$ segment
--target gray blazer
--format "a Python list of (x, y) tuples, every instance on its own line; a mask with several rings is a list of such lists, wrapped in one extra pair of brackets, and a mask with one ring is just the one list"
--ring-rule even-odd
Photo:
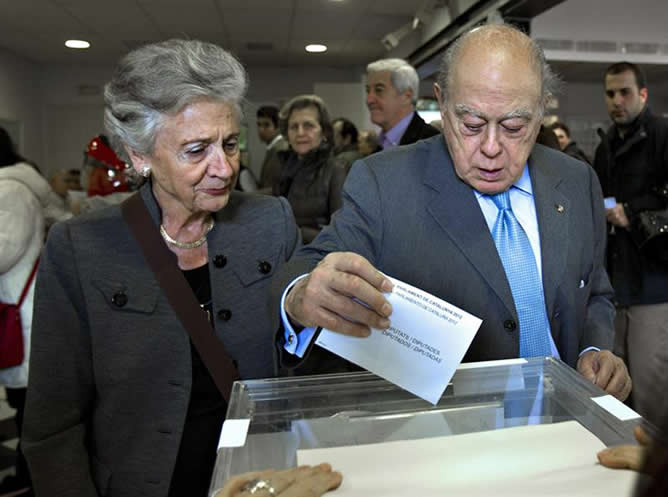
[[(191, 392), (191, 359), (189, 338), (145, 261), (117, 206), (53, 226), (49, 237), (37, 277), (30, 376), (22, 442), (37, 495), (134, 497), (167, 495), (180, 441)], [(268, 300), (268, 286), (274, 272), (289, 258), (301, 241), (288, 203), (284, 199), (233, 192), (227, 206), (215, 215), (215, 226), (208, 236), (209, 262), (216, 333), (239, 368), (243, 379), (269, 377), (276, 374)], [(140, 192), (157, 226), (161, 215), (148, 185)], [(128, 302), (121, 306), (114, 304), (114, 295), (124, 292)]]
[[(465, 357), (465, 362), (519, 357), (519, 322), (510, 288), (493, 240), (472, 188), (457, 177), (443, 137), (438, 136), (404, 147), (373, 155), (355, 163), (344, 186), (342, 207), (312, 244), (301, 249), (275, 280), (275, 296), (296, 275), (307, 272), (328, 253), (334, 251), (351, 251), (362, 255), (383, 272), (427, 291), (481, 318), (483, 322)], [(563, 360), (574, 367), (580, 351), (589, 346), (611, 348), (614, 308), (611, 302), (612, 290), (603, 264), (606, 235), (601, 190), (596, 176), (591, 168), (561, 153), (536, 144), (529, 159), (540, 236), (544, 293), (553, 338)], [(301, 364), (279, 347), (285, 365), (294, 367)], [(307, 372), (319, 371), (319, 364), (307, 361)]]

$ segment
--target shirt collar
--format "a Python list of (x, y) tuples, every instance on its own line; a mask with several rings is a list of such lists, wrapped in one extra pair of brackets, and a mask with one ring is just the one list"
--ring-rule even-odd
[[(516, 188), (526, 195), (531, 196), (533, 195), (528, 163), (526, 163), (523, 172), (519, 179), (511, 186)], [(476, 190), (474, 190), (477, 200), (485, 194), (481, 193)]]
[(393, 146), (397, 146), (410, 123), (413, 118), (414, 111), (403, 118), (393, 127), (385, 133), (381, 133), (381, 135), (379, 138), (379, 143), (388, 142)]

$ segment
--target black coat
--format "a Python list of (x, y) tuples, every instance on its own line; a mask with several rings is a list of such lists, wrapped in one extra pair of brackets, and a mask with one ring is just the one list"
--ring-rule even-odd
[(329, 224), (332, 214), (342, 206), (341, 191), (350, 166), (344, 161), (336, 159), (331, 152), (331, 146), (323, 142), (319, 148), (308, 153), (300, 160), (297, 155), (291, 148), (278, 154), (282, 162), (279, 184), (274, 186), (274, 194), (286, 197), (292, 208), (297, 224), (301, 230), (304, 243), (310, 243), (325, 225)]
[[(605, 197), (614, 196), (618, 203), (622, 203), (631, 223), (636, 223), (639, 212), (666, 208), (666, 203), (657, 190), (668, 182), (668, 120), (655, 116), (646, 108), (639, 116), (624, 138), (620, 138), (617, 128), (614, 124), (605, 134), (599, 129), (602, 140), (596, 150), (594, 167), (599, 177)], [(668, 266), (640, 251), (629, 230), (617, 228), (608, 238), (607, 266), (618, 302), (622, 305), (644, 305), (668, 302)]]
[(567, 147), (563, 151), (564, 153), (585, 163), (591, 165), (591, 161), (584, 152), (577, 145), (575, 141), (571, 141)]
[(415, 112), (410, 122), (399, 143), (399, 145), (405, 145), (417, 142), (419, 140), (431, 137), (441, 133), (438, 129), (428, 124)]

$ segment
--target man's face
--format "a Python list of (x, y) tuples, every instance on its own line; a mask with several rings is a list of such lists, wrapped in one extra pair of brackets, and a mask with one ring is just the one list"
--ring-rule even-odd
[(522, 174), (540, 127), (540, 81), (530, 63), (528, 54), (525, 50), (508, 48), (496, 50), (483, 46), (472, 44), (462, 48), (453, 68), (450, 92), (443, 100), (437, 84), (435, 90), (440, 103), (444, 136), (454, 163), (456, 174), (465, 182), (481, 193), (494, 194), (508, 190)]
[(630, 124), (640, 113), (643, 109), (647, 99), (648, 93), (646, 88), (640, 89), (638, 87), (634, 73), (631, 71), (627, 71), (617, 74), (610, 74), (605, 77), (605, 88), (606, 102), (609, 114), (612, 120), (618, 125), (624, 126)]
[(556, 136), (559, 143), (560, 149), (563, 151), (570, 143), (570, 139), (564, 130), (560, 128), (554, 128), (553, 131)]
[(403, 93), (399, 93), (394, 87), (391, 82), (391, 72), (387, 71), (382, 71), (368, 74), (366, 87), (367, 97), (366, 101), (370, 114), (372, 122), (381, 127), (383, 131), (387, 131), (394, 127), (398, 122), (412, 111), (412, 93), (409, 89)]
[(278, 128), (276, 127), (271, 119), (266, 117), (258, 117), (257, 122), (258, 134), (261, 141), (265, 143), (270, 143), (279, 132)]

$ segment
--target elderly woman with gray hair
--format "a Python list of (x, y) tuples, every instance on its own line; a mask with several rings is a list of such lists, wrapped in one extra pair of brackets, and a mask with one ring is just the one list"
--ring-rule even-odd
[(281, 133), (288, 138), (289, 150), (279, 153), (282, 165), (279, 183), (274, 188), (274, 194), (286, 197), (291, 206), (305, 243), (310, 243), (325, 225), (329, 224), (332, 214), (342, 206), (341, 191), (350, 166), (345, 160), (337, 160), (333, 155), (333, 130), (327, 107), (321, 98), (316, 95), (298, 95), (285, 104), (279, 114)]
[(286, 200), (234, 192), (239, 168), (240, 103), (246, 90), (246, 74), (239, 61), (218, 46), (197, 41), (173, 40), (141, 47), (123, 58), (105, 89), (105, 128), (115, 147), (148, 181), (137, 194), (122, 204), (76, 218), (52, 228), (40, 266), (36, 289), (30, 381), (26, 408), (24, 444), (37, 495), (80, 496), (206, 496), (231, 385), (236, 380), (274, 376), (273, 326), (266, 295), (272, 273), (292, 255), (301, 238)]

